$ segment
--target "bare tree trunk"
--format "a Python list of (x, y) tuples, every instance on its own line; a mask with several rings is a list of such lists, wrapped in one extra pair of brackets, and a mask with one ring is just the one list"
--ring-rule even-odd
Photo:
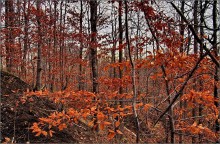
[[(169, 120), (170, 132), (170, 139), (171, 143), (175, 143), (175, 130), (173, 116), (173, 109), (171, 106), (171, 109), (169, 111), (169, 118), (168, 116)], [(163, 72), (163, 76), (165, 81), (166, 89), (166, 93), (169, 98), (168, 99), (169, 104), (171, 103), (170, 92), (169, 92), (170, 90), (169, 85), (169, 81), (165, 78), (167, 78), (167, 74), (166, 73), (165, 68), (162, 64), (161, 68)], [(168, 142), (168, 137), (166, 141)]]
[(97, 68), (98, 64), (97, 57), (97, 53), (96, 40), (97, 30), (96, 26), (97, 28), (97, 2), (96, 0), (92, 0), (91, 2), (90, 0), (90, 13), (91, 19), (90, 17), (91, 24), (90, 22), (91, 26), (91, 44), (92, 46), (90, 47), (91, 57), (92, 76), (93, 92), (96, 93), (98, 92), (98, 81), (97, 83), (98, 76), (98, 72)]
[[(198, 15), (197, 17), (198, 11), (198, 0), (195, 0), (194, 5), (194, 11), (193, 15), (194, 19), (194, 29), (196, 34), (198, 35)], [(198, 43), (195, 37), (194, 38), (194, 54), (197, 54), (198, 52)], [(196, 108), (193, 108), (192, 111), (192, 117), (195, 117), (196, 115)], [(192, 137), (192, 143), (196, 143), (196, 141), (197, 141), (195, 137)], [(194, 87), (195, 89), (196, 87), (196, 80), (194, 80), (194, 84), (195, 82)]]
[[(98, 72), (97, 65), (98, 67), (97, 54), (96, 40), (97, 30), (97, 0), (93, 0), (91, 1), (90, 2), (90, 16), (91, 32), (91, 43), (90, 50), (91, 60), (92, 76), (92, 88), (93, 93), (97, 94), (98, 92), (98, 81), (97, 83), (98, 76)], [(99, 131), (97, 115), (97, 113), (94, 114), (95, 119), (94, 122), (95, 130), (98, 131)], [(95, 109), (98, 110), (98, 108)]]
[[(180, 29), (180, 34), (182, 37), (181, 45), (180, 50), (180, 52), (183, 52), (184, 36), (184, 28), (185, 30), (184, 22), (183, 18), (181, 18)], [(184, 15), (184, 10), (185, 0), (182, 0), (181, 3), (181, 11)]]
[[(22, 63), (21, 70), (24, 75), (24, 79), (26, 79), (27, 72), (25, 67), (26, 65), (26, 58), (28, 47), (29, 38), (28, 37), (28, 30), (29, 18), (29, 14), (26, 9), (26, 0), (24, 0), (23, 7), (24, 11), (23, 9), (24, 21), (24, 43), (23, 58)], [(28, 2), (28, 6), (27, 10), (29, 8), (30, 2), (29, 0)]]
[[(66, 66), (65, 68), (67, 60), (66, 56), (63, 55), (65, 55), (67, 50), (66, 51), (65, 38), (65, 25), (66, 21), (67, 9), (67, 2), (65, 2), (64, 10), (63, 21), (63, 25), (64, 27), (62, 31), (63, 35), (62, 40), (62, 45), (63, 49), (62, 52), (63, 50), (62, 60), (62, 64), (63, 74), (62, 72), (63, 78), (63, 82), (65, 82), (64, 87), (63, 85), (62, 90), (65, 90), (68, 86), (68, 81), (69, 83), (68, 78), (68, 76), (66, 74)], [(65, 75), (65, 79), (64, 81), (64, 77)]]
[[(63, 63), (64, 65), (63, 59), (64, 49), (63, 40), (64, 42), (63, 25), (64, 27), (65, 23), (63, 23), (63, 5), (64, 7), (63, 2), (65, 1), (61, 1), (60, 6), (60, 15), (58, 15), (59, 17), (60, 22), (59, 25), (59, 33), (58, 37), (59, 41), (59, 70), (60, 74), (59, 72), (60, 76), (59, 79), (60, 85), (59, 89), (62, 91), (66, 89), (66, 86), (64, 84), (64, 70)], [(61, 103), (59, 103), (59, 107), (58, 110), (61, 111), (63, 110), (64, 105)]]
[(7, 71), (12, 72), (13, 62), (13, 52), (12, 47), (14, 43), (13, 30), (13, 25), (14, 21), (12, 20), (14, 20), (13, 16), (14, 12), (13, 4), (13, 0), (5, 0), (5, 28), (6, 28), (8, 32), (6, 34), (6, 39), (5, 43), (6, 51), (6, 67)]
[[(198, 15), (197, 17), (198, 13), (198, 0), (195, 0), (194, 5), (194, 14), (193, 12), (194, 20), (194, 29), (197, 35), (198, 33)], [(194, 37), (194, 54), (197, 54), (198, 52), (198, 43), (196, 39)]]
[[(42, 40), (41, 25), (40, 16), (37, 16), (38, 32), (38, 44), (37, 48), (38, 46), (37, 57), (37, 66), (36, 81), (35, 90), (40, 90), (41, 88), (41, 70), (42, 72), (41, 63), (41, 44)], [(40, 1), (37, 1), (37, 11), (40, 12)]]
[[(115, 7), (114, 9), (113, 4), (112, 2), (112, 13), (111, 11), (112, 15), (111, 13), (112, 28), (112, 35), (113, 47), (111, 51), (111, 55), (112, 55), (111, 59), (111, 63), (115, 63), (116, 61), (115, 55), (116, 47), (116, 28), (115, 13), (114, 15), (115, 11)], [(113, 67), (110, 72), (110, 77), (115, 78), (116, 78), (116, 71), (115, 67)]]
[[(204, 16), (206, 9), (207, 5), (209, 2), (207, 1), (206, 0), (203, 8), (203, 3), (204, 2), (200, 1), (200, 32), (201, 38), (200, 38), (202, 42), (203, 43), (204, 43), (204, 39), (203, 37), (204, 33), (204, 29), (203, 25), (204, 21)], [(203, 116), (202, 115), (203, 108), (201, 104), (199, 104), (199, 116)], [(203, 85), (202, 79), (199, 79), (199, 83), (200, 91), (202, 91)], [(203, 54), (203, 45), (200, 44), (200, 56), (204, 55)], [(199, 143), (203, 141), (200, 140), (202, 140), (202, 136), (203, 135), (199, 134)], [(199, 118), (199, 124), (203, 123), (202, 122), (201, 118), (200, 120)]]
[(126, 35), (126, 43), (127, 45), (129, 58), (132, 71), (131, 74), (132, 78), (132, 82), (133, 96), (133, 100), (132, 104), (134, 117), (135, 118), (136, 130), (136, 143), (139, 143), (140, 135), (140, 126), (137, 112), (136, 108), (137, 92), (136, 87), (136, 83), (135, 76), (136, 78), (135, 69), (135, 65), (132, 59), (131, 51), (130, 47), (130, 43), (128, 29), (128, 20), (127, 15), (128, 13), (127, 2), (128, 1), (124, 0), (125, 6), (125, 20), (126, 32), (125, 37)]
[[(213, 3), (213, 30), (214, 28), (213, 35), (213, 44), (214, 54), (217, 58), (219, 51), (217, 45), (217, 0), (215, 0)], [(217, 109), (218, 109), (219, 105), (218, 100), (219, 96), (218, 95), (218, 89), (217, 85), (219, 81), (218, 72), (219, 74), (219, 68), (216, 64), (215, 68), (214, 83), (214, 97), (216, 100), (214, 103)], [(218, 117), (215, 121), (215, 129), (216, 133), (219, 133), (220, 129), (220, 125), (218, 119), (219, 119), (219, 115)], [(216, 143), (219, 143), (220, 141), (218, 140), (217, 139)]]
[[(136, 39), (136, 43), (135, 56), (135, 60), (138, 60), (139, 58), (139, 41), (140, 31), (139, 33), (140, 29), (140, 13), (138, 10), (137, 15), (137, 26), (136, 37), (139, 37)], [(139, 87), (140, 72), (137, 68), (136, 72), (137, 74), (137, 92), (138, 94), (142, 92), (141, 91)], [(140, 57), (141, 55), (141, 50), (140, 52)]]
[[(84, 1), (80, 0), (80, 31), (79, 29), (80, 35), (80, 53), (79, 57), (81, 61), (82, 60), (83, 48), (83, 42), (82, 37), (83, 39), (82, 35), (83, 37), (82, 29), (83, 15), (82, 17), (83, 11), (83, 2)], [(78, 89), (80, 90), (84, 90), (84, 84), (82, 80), (83, 76), (82, 78), (83, 72), (83, 68), (81, 63), (80, 62), (79, 69), (79, 85)]]
[[(122, 20), (122, 1), (119, 1), (119, 13), (118, 11), (119, 15), (118, 19), (119, 25), (119, 63), (122, 63), (123, 53), (122, 47), (123, 35)], [(122, 79), (123, 75), (123, 71), (120, 67), (119, 70), (119, 76), (120, 80)], [(122, 94), (123, 93), (123, 89), (121, 85), (119, 88), (119, 94)], [(120, 105), (123, 106), (123, 102), (121, 101), (120, 100)]]
[[(183, 53), (183, 48), (184, 44), (183, 46), (184, 42), (184, 28), (185, 30), (184, 22), (183, 18), (181, 18), (180, 29), (180, 34), (182, 37), (181, 45), (180, 49), (180, 53)], [(184, 9), (185, 1), (183, 0), (181, 2), (181, 11), (184, 15)], [(181, 134), (182, 132), (179, 134), (179, 143), (182, 143), (183, 141), (183, 135)], [(184, 104), (182, 104), (186, 102), (182, 102), (180, 99), (180, 109), (182, 109)], [(184, 113), (183, 115), (185, 115)]]
[[(53, 19), (54, 17), (53, 30), (53, 53), (56, 54), (56, 46), (57, 42), (56, 35), (57, 31), (56, 33), (56, 23), (57, 13), (56, 15), (57, 11), (57, 3), (58, 2), (54, 1), (54, 14)], [(50, 91), (52, 91), (53, 93), (54, 89), (54, 85), (55, 77), (54, 72), (51, 76), (51, 78)], [(54, 68), (56, 65), (53, 60), (53, 64), (51, 68), (51, 69), (55, 69)]]

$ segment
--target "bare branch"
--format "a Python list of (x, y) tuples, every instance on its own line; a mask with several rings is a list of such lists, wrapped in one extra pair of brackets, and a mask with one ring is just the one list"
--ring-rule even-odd
[(192, 25), (193, 24), (190, 24), (186, 18), (178, 8), (171, 2), (171, 4), (174, 8), (179, 14), (183, 19), (188, 26), (195, 38), (201, 46), (202, 44), (204, 49), (205, 50), (212, 60), (216, 65), (218, 67), (220, 67), (220, 65), (216, 58), (212, 55), (210, 51), (198, 36), (195, 31)]
[(173, 104), (181, 95), (185, 87), (190, 79), (191, 78), (198, 67), (200, 63), (203, 59), (204, 57), (208, 55), (208, 52), (206, 52), (206, 53), (202, 55), (196, 63), (195, 65), (190, 72), (188, 76), (184, 82), (182, 86), (179, 91), (178, 91), (169, 105), (166, 109), (159, 117), (156, 121), (154, 125), (156, 125), (161, 118), (169, 111)]

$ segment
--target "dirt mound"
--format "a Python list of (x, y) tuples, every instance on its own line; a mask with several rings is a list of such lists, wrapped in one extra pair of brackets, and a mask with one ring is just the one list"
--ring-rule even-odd
[(35, 134), (31, 132), (30, 128), (34, 122), (37, 122), (39, 117), (44, 117), (48, 116), (51, 112), (55, 111), (57, 106), (52, 102), (45, 98), (40, 98), (35, 96), (29, 97), (24, 101), (23, 96), (23, 92), (31, 87), (23, 81), (17, 77), (10, 74), (6, 72), (1, 71), (1, 122), (0, 126), (1, 130), (1, 142), (5, 142), (5, 138), (9, 138), (11, 142), (22, 143), (30, 142), (33, 143), (43, 143), (47, 142), (52, 143), (74, 143), (79, 142), (74, 138), (73, 138), (72, 134), (67, 131), (58, 131), (51, 137), (35, 137)]
[(1, 95), (3, 96), (7, 95), (6, 96), (13, 93), (18, 92), (20, 93), (21, 92), (27, 89), (28, 87), (30, 90), (30, 86), (20, 79), (19, 78), (8, 73), (3, 71), (1, 71), (1, 78), (0, 76), (1, 82)]
[[(43, 117), (47, 117), (55, 111), (57, 111), (59, 106), (45, 97), (39, 97), (35, 96), (25, 97), (24, 92), (28, 89), (32, 88), (26, 83), (19, 78), (10, 74), (6, 72), (0, 71), (1, 73), (0, 81), (1, 87), (0, 95), (1, 97), (1, 121), (0, 125), (1, 133), (0, 138), (1, 136), (1, 143), (6, 141), (6, 139), (10, 139), (9, 143), (10, 142), (17, 143), (28, 143), (26, 142), (35, 143), (108, 143), (110, 142), (107, 138), (107, 131), (103, 131), (98, 133), (92, 130), (89, 126), (84, 123), (80, 121), (76, 124), (77, 123), (71, 123), (70, 126), (62, 131), (56, 130), (52, 137), (48, 136), (46, 137), (42, 135), (37, 137), (35, 135), (30, 128), (34, 122), (39, 122), (39, 118)], [(135, 142), (135, 137), (133, 133), (129, 130), (124, 130), (124, 135), (121, 141), (124, 143), (131, 142)], [(114, 138), (111, 142), (118, 142)]]

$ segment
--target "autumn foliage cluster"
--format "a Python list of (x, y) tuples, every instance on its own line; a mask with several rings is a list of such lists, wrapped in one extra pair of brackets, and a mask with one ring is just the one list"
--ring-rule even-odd
[[(31, 96), (45, 97), (57, 104), (57, 111), (53, 111), (48, 117), (39, 117), (39, 121), (32, 124), (30, 130), (38, 136), (52, 137), (55, 132), (70, 128), (75, 124), (83, 123), (98, 133), (102, 131), (107, 131), (105, 136), (111, 141), (123, 139), (125, 127), (134, 132), (136, 136), (136, 142), (164, 142), (168, 143), (183, 142), (217, 142), (219, 138), (219, 90), (220, 86), (219, 79), (219, 56), (217, 40), (217, 26), (216, 1), (204, 2), (192, 2), (195, 6), (200, 4), (201, 8), (197, 11), (190, 9), (189, 13), (194, 13), (194, 24), (196, 19), (198, 24), (192, 26), (190, 18), (184, 16), (187, 12), (180, 8), (176, 7), (175, 3), (167, 3), (176, 15), (180, 15), (178, 20), (160, 9), (161, 5), (158, 1), (151, 0), (139, 1), (64, 1), (51, 0), (47, 1), (16, 0), (5, 0), (4, 9), (0, 21), (6, 25), (0, 30), (2, 42), (1, 47), (1, 69), (18, 76), (34, 88), (27, 90), (20, 100), (23, 104), (32, 101)], [(210, 26), (204, 25), (206, 10), (211, 10), (213, 16)], [(183, 0), (182, 6), (189, 7)], [(178, 11), (182, 11), (182, 15)]]

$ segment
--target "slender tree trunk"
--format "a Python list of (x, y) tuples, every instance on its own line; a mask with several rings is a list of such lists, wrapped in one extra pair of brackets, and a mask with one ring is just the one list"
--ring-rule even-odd
[(12, 72), (13, 62), (14, 55), (13, 54), (13, 46), (14, 42), (13, 31), (13, 26), (14, 20), (13, 16), (14, 12), (13, 4), (13, 0), (5, 0), (5, 28), (6, 28), (8, 32), (6, 34), (6, 39), (5, 43), (6, 51), (6, 67), (7, 71)]
[[(181, 45), (180, 49), (180, 53), (183, 53), (183, 50), (184, 46), (183, 48), (184, 44), (184, 31), (185, 29), (184, 22), (183, 18), (181, 18), (180, 29), (180, 34), (182, 37)], [(181, 2), (181, 11), (184, 15), (184, 9), (185, 1), (183, 0)], [(181, 134), (179, 134), (179, 143), (183, 143), (183, 135)], [(185, 102), (184, 102), (180, 100), (180, 109), (182, 109)], [(184, 116), (185, 114), (182, 115)], [(183, 118), (185, 117), (183, 117), (181, 117)]]
[[(118, 20), (119, 24), (119, 63), (122, 63), (123, 55), (122, 43), (123, 39), (123, 35), (122, 20), (122, 1), (119, 1), (119, 7), (118, 12), (119, 10), (118, 14), (119, 14)], [(123, 72), (122, 68), (119, 67), (119, 77), (121, 81), (123, 76)], [(123, 89), (121, 85), (119, 88), (119, 94), (121, 95), (123, 93)], [(123, 102), (121, 101), (120, 100), (120, 105), (123, 106)]]
[(62, 36), (63, 38), (62, 29), (63, 25), (62, 27), (63, 15), (63, 1), (61, 1), (60, 6), (60, 20), (59, 35), (59, 49), (60, 47), (59, 51), (60, 49), (59, 54), (59, 59), (60, 75), (60, 82), (61, 84), (60, 89), (62, 90), (64, 89), (64, 85), (63, 72), (64, 71), (63, 66), (63, 49), (62, 40), (63, 40)]
[[(169, 109), (169, 115), (171, 115), (167, 118), (169, 118), (170, 134), (170, 139), (171, 143), (175, 143), (175, 131), (174, 127), (173, 112), (173, 108), (171, 107), (170, 111)], [(169, 81), (165, 78), (167, 78), (167, 73), (166, 75), (165, 67), (163, 66), (161, 66), (161, 70), (162, 69), (165, 82), (166, 88), (166, 93), (168, 97), (169, 95), (170, 96), (170, 94)], [(171, 98), (169, 97), (168, 99), (169, 105), (171, 101)], [(168, 142), (168, 137), (166, 141)]]
[[(193, 14), (194, 20), (194, 29), (196, 34), (198, 35), (198, 15), (197, 17), (198, 13), (198, 0), (195, 0), (194, 5), (194, 10)], [(194, 54), (198, 54), (198, 43), (195, 37), (194, 38)], [(196, 115), (196, 108), (193, 108), (192, 111), (192, 117), (195, 117)], [(192, 143), (196, 143), (196, 138), (194, 137), (192, 137)], [(195, 88), (197, 87), (196, 82), (196, 80), (194, 80), (194, 84), (195, 82), (194, 87)], [(195, 102), (194, 100), (193, 103)]]
[[(29, 38), (28, 37), (28, 30), (29, 18), (29, 14), (26, 9), (26, 0), (24, 0), (23, 7), (24, 11), (23, 9), (24, 21), (24, 46), (22, 62), (21, 70), (24, 76), (24, 79), (26, 79), (27, 72), (25, 67), (26, 65), (26, 59), (28, 47)], [(28, 0), (28, 6), (27, 10), (29, 7), (30, 3)]]
[[(213, 30), (214, 28), (213, 35), (213, 43), (214, 55), (217, 57), (219, 55), (219, 51), (217, 45), (217, 0), (214, 0), (213, 5)], [(218, 72), (219, 74), (219, 68), (216, 64), (215, 66), (215, 70), (214, 81), (214, 97), (216, 101), (214, 103), (217, 109), (218, 109), (219, 105), (218, 98), (219, 98), (218, 89), (217, 85), (219, 81)], [(215, 121), (215, 129), (216, 133), (219, 133), (220, 129), (220, 125), (218, 119), (220, 118), (218, 117)], [(218, 143), (220, 142), (219, 139), (215, 142)]]
[[(21, 39), (22, 41), (21, 37), (21, 33), (20, 32), (17, 36), (18, 39), (17, 46), (19, 49), (18, 51), (17, 49), (17, 54), (15, 55), (15, 59), (16, 59), (21, 62), (22, 62), (23, 58), (22, 53), (23, 49), (22, 51), (22, 46)], [(17, 14), (16, 21), (17, 25), (16, 23), (15, 26), (20, 28), (21, 26), (22, 28), (21, 19), (21, 11), (20, 6), (21, 8), (21, 2), (18, 0), (17, 0), (16, 4), (17, 10), (15, 12), (16, 16)], [(19, 77), (23, 78), (23, 73), (21, 72), (22, 64), (18, 64), (16, 68), (16, 73), (17, 73)]]
[[(113, 47), (111, 51), (111, 55), (112, 55), (111, 59), (111, 63), (115, 63), (116, 61), (115, 57), (116, 45), (116, 38), (115, 40), (116, 34), (116, 25), (115, 16), (114, 12), (115, 14), (115, 9), (113, 5), (113, 2), (112, 5), (112, 10), (111, 15), (112, 29), (112, 35)], [(116, 71), (115, 67), (113, 67), (110, 72), (110, 77), (115, 78), (116, 78)]]
[[(93, 93), (97, 94), (98, 92), (98, 81), (97, 83), (98, 76), (98, 72), (97, 65), (98, 67), (97, 54), (96, 38), (97, 32), (97, 0), (91, 0), (90, 3), (90, 16), (91, 32), (91, 41), (90, 52), (91, 60), (92, 76), (92, 88)], [(98, 121), (97, 117), (97, 113), (94, 114), (95, 119), (94, 122), (95, 130), (98, 131), (99, 131)], [(97, 106), (96, 109), (97, 110), (98, 110)]]
[[(140, 29), (140, 13), (138, 10), (137, 15), (137, 25), (136, 38), (137, 36), (136, 43), (135, 56), (135, 60), (138, 60), (139, 58), (139, 41), (140, 31), (139, 33)], [(137, 92), (138, 94), (142, 92), (141, 91), (139, 87), (140, 72), (137, 68), (136, 72), (137, 78), (137, 87), (136, 85), (137, 89)], [(140, 50), (140, 54), (141, 56), (141, 52)]]
[[(63, 21), (63, 26), (64, 28), (62, 30), (63, 35), (62, 40), (62, 45), (63, 49), (62, 52), (63, 50), (62, 60), (62, 64), (63, 74), (62, 72), (63, 77), (63, 81), (65, 81), (64, 87), (63, 85), (62, 89), (65, 90), (68, 86), (68, 81), (69, 83), (68, 79), (69, 79), (67, 75), (66, 74), (66, 61), (67, 63), (66, 50), (67, 52), (65, 41), (66, 36), (65, 35), (65, 29), (67, 10), (67, 2), (65, 2), (64, 10)], [(64, 79), (65, 76), (65, 80)]]
[[(193, 14), (194, 18), (194, 29), (197, 35), (198, 33), (198, 15), (197, 17), (198, 13), (198, 0), (195, 0), (194, 5), (194, 10)], [(197, 54), (198, 52), (198, 43), (196, 39), (194, 37), (194, 54)]]
[[(57, 11), (57, 3), (58, 2), (54, 1), (54, 14), (53, 19), (54, 17), (53, 30), (53, 54), (56, 54), (56, 46), (57, 42), (56, 33), (57, 35), (56, 29), (56, 25)], [(55, 75), (56, 74), (52, 73), (51, 78), (50, 91), (52, 91), (53, 93), (54, 89)], [(54, 61), (52, 61), (53, 65), (52, 63), (52, 68), (50, 69), (54, 69), (56, 66), (56, 65)]]
[(91, 32), (91, 45), (90, 49), (91, 57), (92, 76), (92, 80), (93, 90), (91, 90), (95, 93), (99, 92), (98, 91), (98, 81), (97, 83), (98, 76), (98, 72), (97, 68), (98, 64), (97, 57), (97, 48), (96, 43), (97, 27), (97, 2), (96, 0), (92, 0), (91, 2), (90, 0), (90, 14), (91, 18), (90, 16)]
[[(52, 44), (52, 37), (49, 37), (48, 44), (49, 49), (48, 52), (48, 69), (49, 73), (48, 77), (49, 81), (48, 88), (52, 93), (52, 86), (51, 88), (52, 84), (51, 82), (52, 80), (52, 73), (51, 75), (52, 71), (51, 60)], [(49, 3), (49, 7), (50, 19), (53, 19), (52, 12), (52, 3)]]
[[(82, 29), (83, 15), (82, 17), (83, 11), (83, 2), (84, 1), (80, 0), (80, 53), (79, 57), (82, 62), (83, 47), (83, 39), (82, 41), (83, 35)], [(83, 73), (83, 68), (81, 62), (79, 65), (79, 85), (78, 89), (80, 90), (84, 90), (83, 75), (82, 77)]]
[(126, 35), (125, 33), (126, 38), (126, 42), (128, 50), (128, 54), (130, 62), (131, 68), (132, 72), (131, 70), (132, 82), (133, 96), (133, 100), (132, 104), (134, 117), (135, 118), (136, 132), (136, 143), (139, 143), (140, 135), (140, 126), (137, 112), (136, 105), (137, 96), (136, 83), (135, 76), (136, 78), (135, 69), (135, 65), (132, 59), (132, 56), (130, 47), (130, 43), (128, 29), (128, 19), (127, 15), (128, 13), (127, 2), (128, 1), (124, 0), (125, 6), (125, 19)]
[(191, 39), (192, 39), (190, 34), (190, 30), (191, 29), (187, 28), (187, 32), (189, 40), (188, 41), (186, 49), (186, 54), (189, 55), (190, 47), (191, 43)]
[[(200, 1), (200, 32), (201, 38), (200, 38), (203, 44), (204, 42), (204, 37), (203, 39), (204, 31), (203, 25), (204, 21), (204, 16), (207, 5), (209, 2), (207, 1), (206, 0), (203, 8), (203, 3), (204, 2)], [(202, 91), (203, 85), (202, 79), (199, 79), (199, 87), (200, 91)], [(203, 108), (201, 104), (199, 104), (199, 116), (203, 116), (202, 115)], [(200, 44), (200, 56), (204, 55), (203, 54), (203, 45)], [(200, 140), (202, 140), (202, 136), (203, 135), (199, 134), (199, 143), (203, 141)], [(203, 123), (202, 122), (201, 118), (200, 120), (199, 118), (199, 124)]]
[[(181, 18), (180, 29), (180, 34), (182, 37), (181, 45), (180, 50), (180, 52), (183, 52), (184, 36), (184, 28), (185, 30), (184, 22), (183, 18)], [(181, 11), (184, 15), (184, 10), (185, 0), (182, 0), (181, 3)]]
[[(37, 16), (38, 33), (38, 42), (37, 49), (38, 47), (37, 56), (37, 66), (36, 81), (35, 90), (40, 90), (41, 88), (41, 70), (42, 72), (41, 63), (41, 58), (42, 60), (41, 55), (41, 50), (42, 52), (41, 48), (41, 44), (42, 42), (41, 38), (42, 40), (41, 25), (40, 16)], [(37, 1), (37, 11), (40, 12), (40, 1)]]

